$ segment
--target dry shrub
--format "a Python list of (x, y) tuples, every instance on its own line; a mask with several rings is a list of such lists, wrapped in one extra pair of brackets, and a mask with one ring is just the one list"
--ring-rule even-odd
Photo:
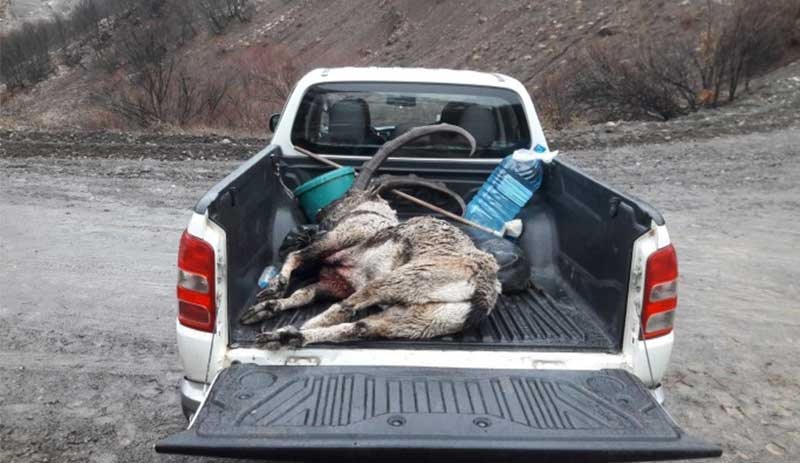
[(98, 24), (102, 16), (98, 4), (93, 0), (82, 0), (74, 7), (70, 15), (69, 22), (69, 33), (76, 36), (96, 30)]
[[(226, 68), (236, 70), (235, 84), (226, 97), (216, 122), (228, 128), (244, 129), (255, 132), (264, 131), (269, 114), (280, 110), (291, 92), (296, 82), (305, 70), (295, 57), (295, 53), (283, 46), (266, 44), (228, 53), (223, 59)], [(218, 78), (232, 78), (223, 74)]]
[[(210, 125), (229, 130), (242, 131), (255, 135), (261, 135), (265, 132), (269, 115), (281, 110), (298, 80), (308, 71), (317, 67), (329, 67), (340, 66), (352, 62), (354, 56), (349, 56), (346, 51), (334, 48), (319, 51), (313, 56), (309, 53), (301, 53), (280, 44), (265, 43), (242, 49), (226, 52), (217, 57), (217, 63), (221, 69), (213, 72), (217, 79), (229, 79), (234, 83), (226, 95), (217, 113), (217, 118)], [(298, 59), (298, 55), (303, 55), (303, 60)]]
[(12, 92), (6, 91), (0, 91), (0, 108), (4, 107), (6, 105), (10, 104), (13, 98), (14, 98), (14, 94)]
[(782, 59), (791, 43), (792, 31), (800, 10), (797, 0), (734, 0), (733, 4), (724, 11), (718, 14), (709, 0), (707, 11), (708, 18), (700, 42), (698, 63), (703, 89), (711, 91), (713, 104), (717, 103), (725, 93), (729, 102), (734, 100), (742, 83), (748, 89), (752, 78), (768, 70)]
[(143, 66), (136, 75), (124, 78), (118, 85), (108, 88), (99, 97), (109, 111), (134, 123), (143, 128), (165, 125), (184, 126), (195, 124), (207, 124), (218, 117), (217, 113), (232, 85), (232, 81), (208, 77), (204, 74), (191, 71), (193, 67), (170, 56), (158, 62)]
[(667, 120), (683, 114), (695, 108), (696, 90), (687, 47), (672, 44), (666, 46), (652, 42), (641, 42), (631, 58), (620, 59), (619, 42), (608, 42), (604, 41), (590, 46), (579, 61), (581, 65), (574, 82), (576, 98), (593, 109), (601, 112), (608, 118), (628, 118), (651, 117)]
[(182, 58), (179, 50), (187, 32), (168, 7), (163, 5), (156, 7), (154, 2), (146, 11), (159, 13), (157, 17), (138, 23), (118, 32), (112, 53), (121, 71), (115, 72), (116, 84), (104, 87), (97, 95), (104, 106), (110, 111), (142, 127), (165, 125), (182, 126), (195, 123), (204, 123), (214, 118), (217, 110), (230, 87), (230, 82), (213, 78), (190, 61)]
[(0, 37), (0, 80), (5, 83), (9, 90), (13, 90), (27, 87), (47, 78), (52, 71), (52, 66), (49, 53), (51, 39), (49, 29), (44, 21), (35, 23), (24, 23), (20, 29)]
[(251, 18), (253, 6), (249, 0), (197, 0), (197, 6), (201, 15), (205, 18), (211, 31), (216, 34), (222, 34), (232, 21), (237, 20), (241, 23), (249, 22)]
[(263, 134), (269, 113), (280, 110), (303, 71), (292, 52), (285, 47), (273, 45), (256, 46), (219, 55), (210, 70), (207, 61), (195, 61), (177, 58), (177, 53), (161, 52), (162, 46), (149, 40), (141, 43), (134, 56), (138, 71), (131, 75), (117, 75), (118, 84), (108, 87), (100, 99), (110, 111), (142, 127), (171, 126), (184, 128), (197, 127), (214, 127)]
[(534, 87), (531, 93), (536, 104), (538, 114), (544, 126), (550, 129), (559, 130), (571, 125), (577, 116), (580, 109), (574, 93), (574, 89), (571, 84), (574, 70), (567, 68), (562, 68), (556, 72), (548, 73), (542, 78), (538, 86)]
[[(192, 29), (190, 12), (192, 3), (185, 3), (179, 0), (80, 0), (67, 15), (53, 14), (49, 20), (24, 23), (19, 29), (11, 31), (0, 37), (0, 79), (11, 90), (27, 87), (47, 78), (53, 70), (50, 52), (57, 51), (62, 63), (68, 66), (74, 66), (80, 64), (82, 57), (81, 47), (73, 43), (79, 40), (88, 43), (99, 55), (112, 38), (107, 26), (109, 17), (122, 12), (142, 9), (162, 11), (162, 15), (169, 14), (173, 16), (170, 28), (180, 27), (184, 29)], [(184, 38), (190, 35), (188, 31), (183, 34)], [(174, 41), (176, 35), (170, 34)], [(162, 7), (154, 7), (160, 3)]]
[(683, 34), (668, 38), (656, 37), (646, 31), (632, 40), (615, 38), (603, 39), (587, 47), (578, 59), (579, 69), (573, 81), (556, 77), (541, 85), (540, 96), (545, 115), (554, 127), (563, 126), (576, 105), (600, 114), (604, 119), (652, 117), (666, 120), (694, 111), (703, 106), (716, 106), (721, 100), (733, 101), (743, 86), (747, 90), (752, 79), (780, 63), (792, 43), (793, 29), (800, 14), (800, 3), (795, 0), (735, 0), (729, 5), (715, 5), (709, 2), (706, 9), (705, 22), (699, 35)]
[(140, 71), (143, 66), (157, 62), (169, 53), (181, 48), (198, 34), (194, 21), (194, 3), (185, 3), (178, 0), (138, 0), (138, 4), (133, 2), (127, 12), (128, 20), (115, 24), (113, 34), (108, 31), (109, 27), (100, 28), (92, 43), (97, 65), (108, 73), (112, 73), (124, 65), (134, 72)]

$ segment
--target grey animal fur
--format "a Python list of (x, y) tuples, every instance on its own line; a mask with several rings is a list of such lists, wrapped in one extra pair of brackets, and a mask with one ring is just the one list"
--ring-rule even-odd
[[(384, 145), (362, 169), (362, 175), (344, 197), (323, 209), (318, 216), (321, 228), (327, 231), (319, 235), (307, 246), (288, 255), (280, 272), (258, 296), (258, 303), (247, 309), (239, 319), (244, 324), (258, 323), (283, 311), (301, 307), (322, 299), (339, 300), (326, 310), (298, 328), (291, 326), (258, 335), (257, 341), (271, 349), (325, 342), (340, 342), (373, 338), (394, 338), (423, 339), (457, 332), (488, 315), (494, 307), (501, 288), (497, 276), (498, 266), (493, 256), (476, 248), (469, 237), (456, 227), (440, 219), (421, 215), (400, 224), (396, 213), (378, 193), (382, 187), (370, 184), (370, 176), (393, 151), (411, 141), (435, 132), (455, 132), (468, 139), (474, 151), (474, 141), (469, 133), (458, 127), (441, 124), (416, 128)], [(312, 265), (319, 265), (319, 281), (296, 291), (287, 297), (282, 297), (293, 271)], [(379, 313), (364, 317), (366, 309), (375, 306), (383, 308)]]

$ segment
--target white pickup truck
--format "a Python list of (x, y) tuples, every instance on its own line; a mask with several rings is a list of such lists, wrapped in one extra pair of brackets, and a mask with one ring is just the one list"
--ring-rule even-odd
[[(188, 429), (159, 441), (157, 452), (278, 459), (404, 459), (422, 456), (464, 459), (555, 459), (573, 461), (637, 461), (720, 456), (720, 448), (687, 436), (663, 410), (661, 383), (674, 343), (673, 322), (677, 301), (677, 258), (661, 215), (648, 204), (598, 182), (558, 159), (546, 166), (543, 185), (520, 215), (525, 229), (517, 241), (531, 265), (532, 281), (528, 290), (501, 296), (490, 317), (478, 326), (457, 335), (422, 341), (377, 340), (272, 351), (259, 348), (254, 341), (260, 327), (240, 325), (239, 314), (254, 302), (259, 275), (267, 265), (280, 265), (279, 249), (286, 234), (308, 221), (287, 191), (328, 169), (299, 153), (297, 147), (319, 153), (343, 165), (358, 166), (386, 141), (415, 126), (446, 122), (461, 126), (474, 134), (479, 150), (469, 158), (460, 144), (433, 143), (411, 146), (382, 165), (382, 172), (416, 175), (442, 182), (468, 201), (502, 158), (517, 149), (547, 144), (530, 97), (519, 81), (504, 75), (466, 71), (390, 68), (338, 68), (313, 70), (299, 81), (280, 115), (271, 117), (272, 142), (214, 187), (199, 201), (180, 241), (177, 332), (179, 352), (186, 374), (181, 386), (183, 411), (190, 420)], [(265, 322), (265, 329), (301, 323), (326, 307), (321, 306), (288, 312)], [(424, 213), (409, 203), (394, 202), (402, 218)]]

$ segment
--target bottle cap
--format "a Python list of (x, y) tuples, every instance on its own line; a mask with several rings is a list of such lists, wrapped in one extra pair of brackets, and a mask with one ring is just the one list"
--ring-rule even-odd
[(515, 161), (524, 162), (531, 162), (536, 160), (540, 160), (549, 164), (558, 153), (558, 151), (551, 152), (548, 149), (541, 145), (537, 144), (533, 149), (518, 149), (513, 153), (512, 157)]
[(536, 154), (534, 151), (527, 149), (518, 149), (513, 153), (512, 157), (515, 161), (522, 162), (529, 162), (535, 160)]

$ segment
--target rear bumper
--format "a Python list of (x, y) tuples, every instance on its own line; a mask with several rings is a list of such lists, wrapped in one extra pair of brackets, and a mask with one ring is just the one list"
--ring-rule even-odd
[(185, 377), (190, 378), (195, 381), (201, 381), (205, 380), (209, 363), (209, 354), (213, 339), (213, 334), (197, 330), (182, 325), (176, 320), (177, 346)]
[(665, 394), (664, 390), (663, 385), (659, 384), (656, 388), (649, 388), (650, 393), (654, 398), (658, 404), (663, 406), (665, 401)]
[(674, 343), (674, 331), (666, 335), (645, 341), (637, 341), (632, 345), (631, 356), (631, 364), (633, 373), (643, 381), (648, 388), (656, 388), (660, 384), (669, 364)]
[(208, 385), (202, 383), (189, 380), (185, 378), (182, 379), (180, 388), (181, 394), (181, 405), (183, 413), (187, 420), (190, 420), (192, 416), (198, 409), (205, 395)]

